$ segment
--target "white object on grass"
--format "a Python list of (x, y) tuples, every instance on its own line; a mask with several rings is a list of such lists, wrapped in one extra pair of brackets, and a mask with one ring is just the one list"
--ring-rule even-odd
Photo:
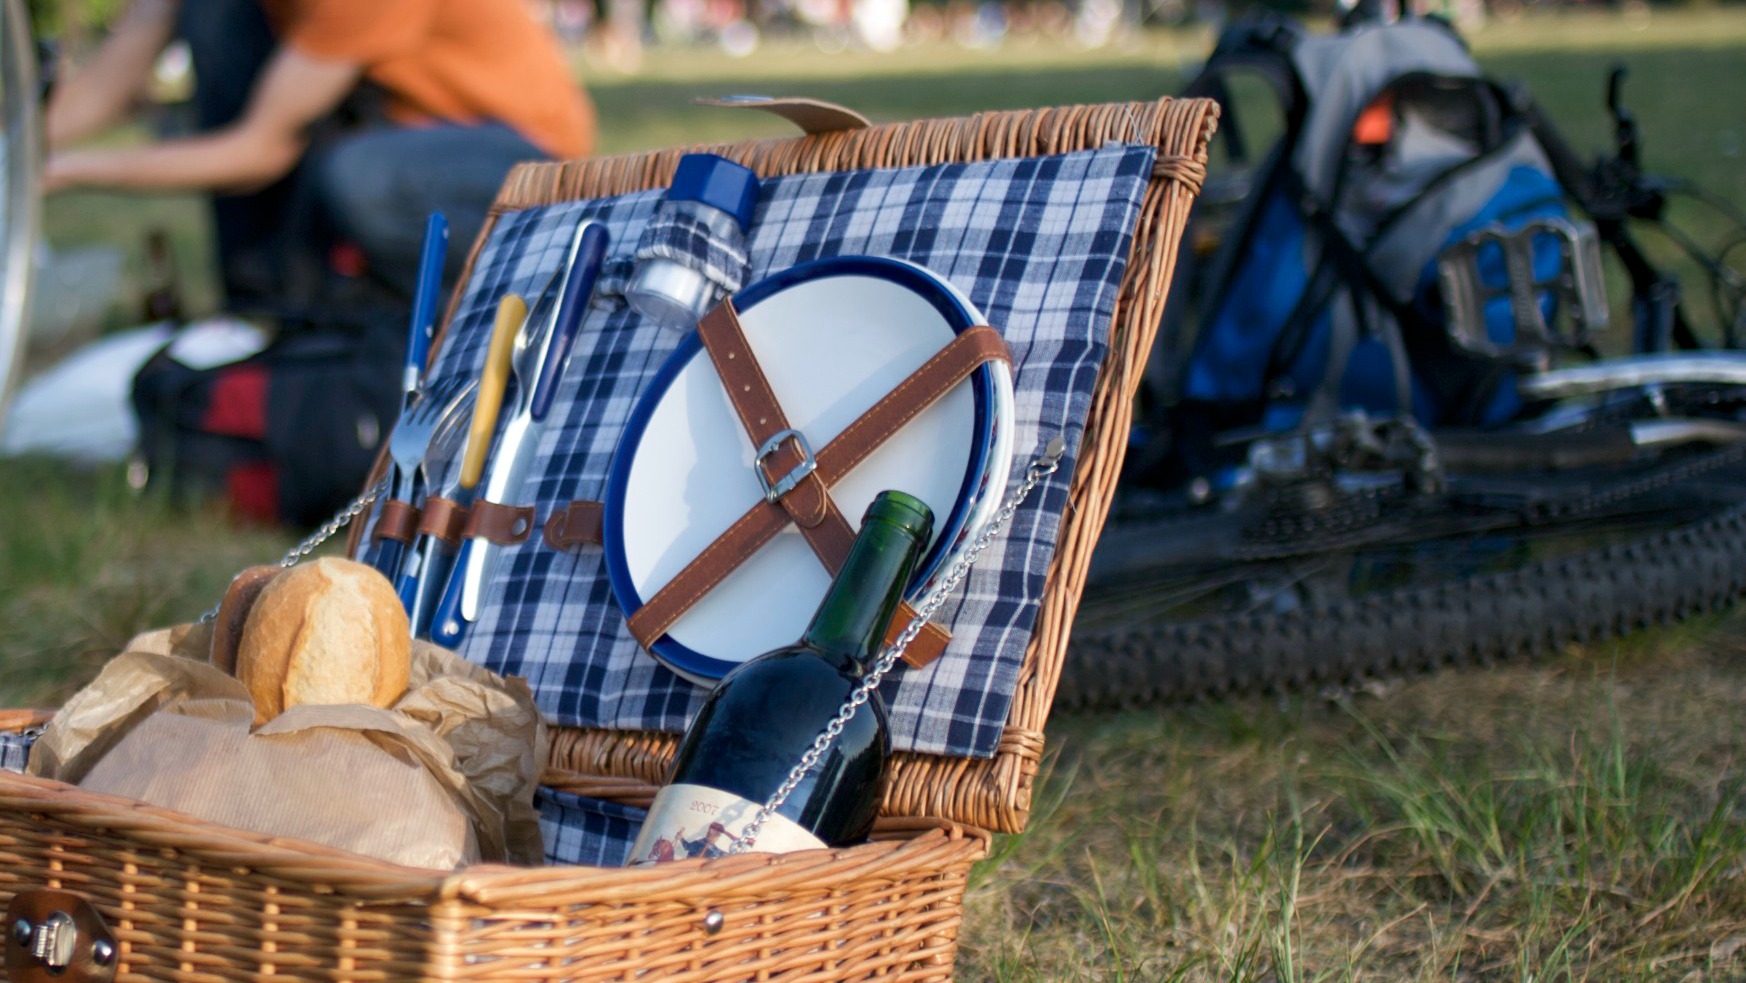
[(265, 347), (266, 336), (258, 327), (226, 317), (196, 322), (176, 333), (168, 323), (151, 324), (105, 337), (79, 349), (21, 386), (0, 434), (0, 457), (39, 452), (90, 464), (123, 461), (137, 446), (138, 429), (130, 399), (133, 377), (151, 356), (169, 343), (171, 357), (195, 369), (207, 368), (248, 357)]

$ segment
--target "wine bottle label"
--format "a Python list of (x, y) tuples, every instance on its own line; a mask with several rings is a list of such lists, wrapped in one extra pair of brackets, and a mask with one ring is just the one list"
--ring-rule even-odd
[[(672, 784), (658, 792), (627, 861), (633, 866), (696, 857), (718, 857), (732, 852), (762, 805), (704, 785)], [(821, 848), (827, 845), (798, 824), (775, 813), (766, 820), (749, 852), (778, 853)]]

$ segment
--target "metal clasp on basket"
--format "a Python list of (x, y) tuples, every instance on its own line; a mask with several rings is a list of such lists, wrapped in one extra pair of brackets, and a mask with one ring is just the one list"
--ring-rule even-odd
[(44, 889), (26, 889), (14, 896), (5, 916), (4, 965), (7, 977), (15, 983), (92, 983), (114, 979), (117, 967), (118, 945), (99, 914), (83, 898), (69, 892)]
[[(765, 501), (774, 504), (816, 470), (816, 462), (810, 445), (799, 431), (792, 429), (783, 429), (773, 434), (759, 448), (753, 463), (753, 469), (763, 490)], [(791, 437), (801, 451), (802, 460), (787, 473), (772, 483), (765, 470), (764, 463)]]

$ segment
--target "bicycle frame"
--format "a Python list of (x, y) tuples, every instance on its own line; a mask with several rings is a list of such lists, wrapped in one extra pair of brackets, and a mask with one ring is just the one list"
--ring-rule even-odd
[(0, 135), (0, 220), (0, 428), (4, 424), (12, 390), (20, 374), (26, 343), (34, 267), (33, 256), (40, 220), (40, 196), (38, 190), (40, 135), (38, 76), (34, 42), (23, 0), (0, 0), (0, 107), (4, 128)]
[(1633, 313), (1633, 351), (1640, 353), (1701, 348), (1681, 309), (1679, 282), (1655, 268), (1629, 231), (1630, 220), (1660, 221), (1666, 202), (1659, 188), (1650, 188), (1638, 165), (1635, 121), (1619, 104), (1624, 70), (1616, 68), (1609, 80), (1607, 104), (1616, 122), (1618, 153), (1595, 168), (1587, 167), (1522, 86), (1512, 87), (1510, 94), (1544, 149), (1555, 175), (1595, 224), (1599, 238), (1609, 246), (1622, 265), (1631, 285)]

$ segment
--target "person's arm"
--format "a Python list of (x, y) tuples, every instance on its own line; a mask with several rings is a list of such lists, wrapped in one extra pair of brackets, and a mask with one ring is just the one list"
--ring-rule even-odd
[(144, 88), (156, 60), (172, 36), (179, 0), (135, 0), (117, 21), (111, 33), (88, 63), (55, 86), (45, 111), (45, 133), (50, 150), (57, 149), (107, 128), (121, 119)]
[(144, 190), (242, 190), (267, 184), (290, 172), (307, 146), (306, 128), (336, 108), (353, 89), (363, 70), (358, 64), (312, 58), (288, 47), (281, 47), (270, 60), (239, 122), (211, 133), (132, 148), (54, 154), (45, 165), (44, 191), (54, 191), (74, 187), (99, 187)]

